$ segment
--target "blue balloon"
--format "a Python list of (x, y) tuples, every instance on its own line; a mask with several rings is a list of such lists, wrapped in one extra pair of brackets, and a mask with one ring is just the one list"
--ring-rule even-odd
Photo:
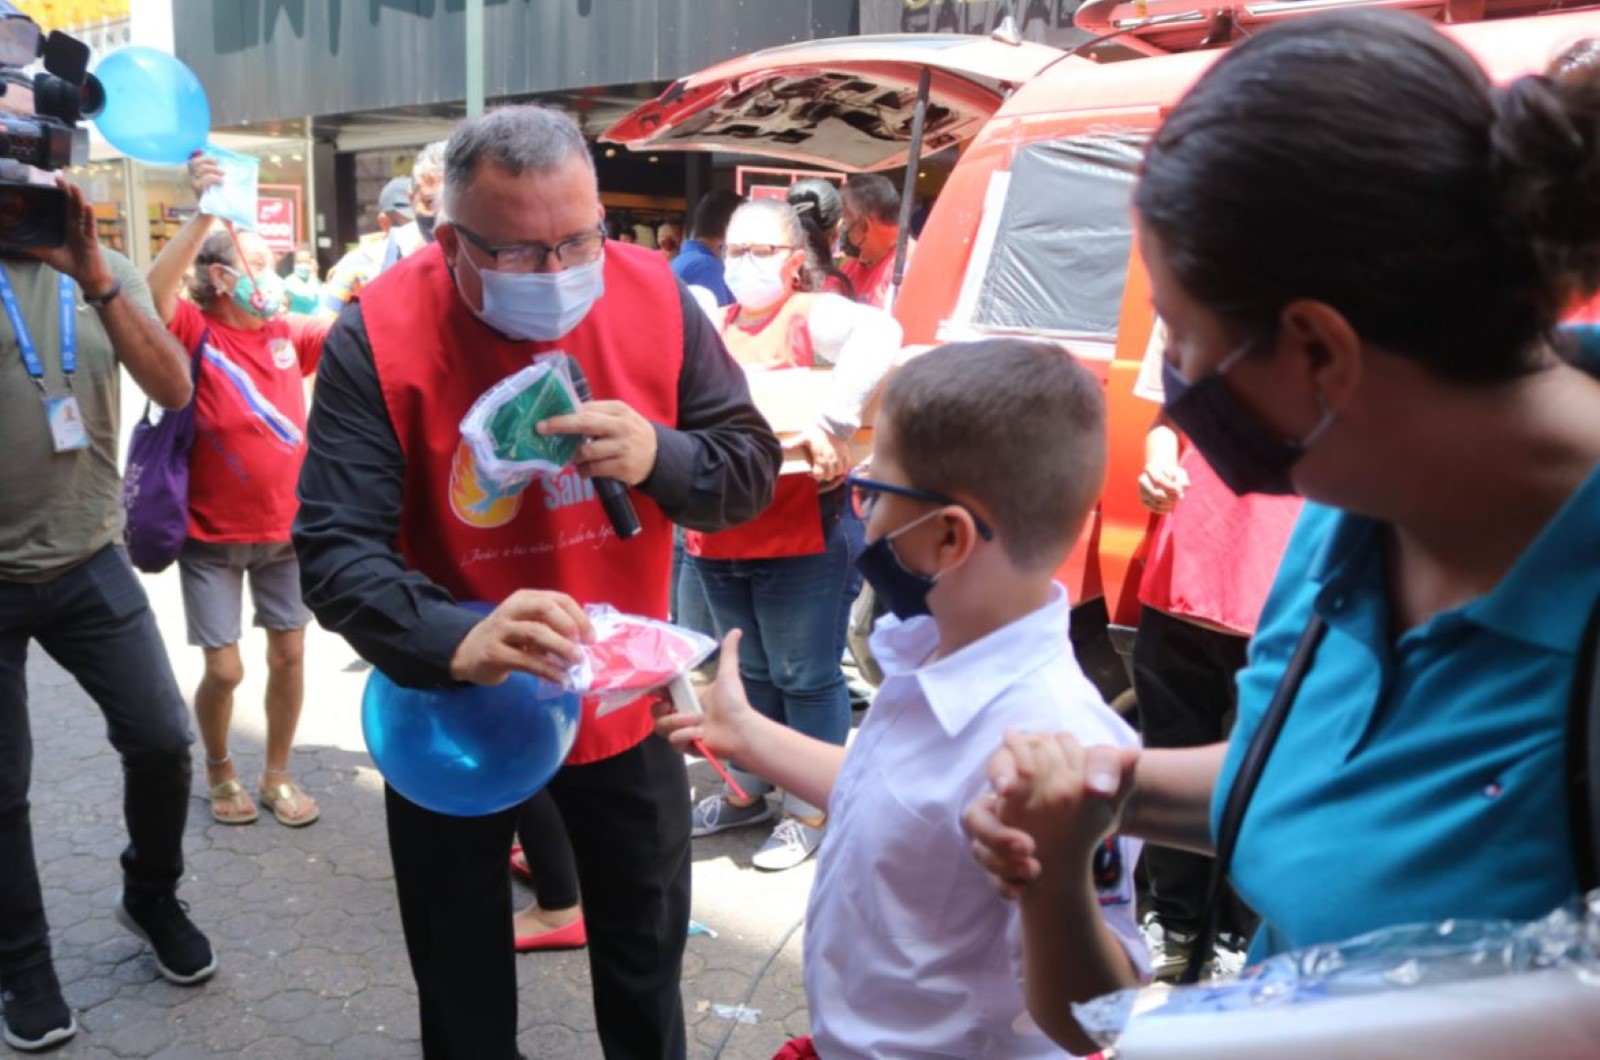
[(107, 55), (94, 70), (106, 93), (105, 107), (94, 123), (107, 141), (128, 157), (152, 164), (176, 165), (184, 163), (193, 152), (202, 148), (210, 131), (211, 115), (205, 90), (193, 72), (176, 57), (149, 47), (124, 47)]
[(453, 816), (481, 816), (519, 805), (545, 786), (564, 761), (575, 740), (581, 716), (581, 699), (576, 693), (525, 673), (514, 673), (504, 684), (445, 690), (419, 690), (399, 686), (376, 669), (368, 679), (363, 698), (362, 724), (367, 746), (382, 776), (405, 798), (428, 809)]

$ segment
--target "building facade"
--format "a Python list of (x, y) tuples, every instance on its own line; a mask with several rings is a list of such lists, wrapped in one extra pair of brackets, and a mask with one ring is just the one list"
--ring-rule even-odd
[[(326, 264), (372, 225), (377, 192), (390, 177), (408, 172), (416, 150), (447, 132), (466, 111), (468, 52), (466, 0), (172, 0), (173, 51), (197, 74), (209, 93), (214, 128), (224, 133), (306, 142), (311, 161), (307, 234)], [(773, 45), (859, 32), (858, 0), (483, 0), (482, 81), (487, 102), (536, 101), (565, 108), (592, 138), (638, 103), (660, 93), (671, 80), (715, 62)], [(609, 216), (643, 225), (681, 215), (713, 182), (730, 183), (717, 159), (688, 155), (632, 157), (616, 148), (595, 149)]]

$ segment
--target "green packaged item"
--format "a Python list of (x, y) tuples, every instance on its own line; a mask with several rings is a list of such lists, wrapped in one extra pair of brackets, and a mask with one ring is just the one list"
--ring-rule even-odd
[(487, 429), (493, 441), (494, 455), (501, 460), (514, 463), (541, 461), (560, 467), (570, 464), (583, 440), (577, 435), (538, 435), (536, 428), (538, 423), (550, 418), (575, 412), (578, 405), (555, 372), (547, 372), (535, 383), (498, 407), (488, 418)]
[(567, 372), (565, 354), (543, 355), (536, 363), (500, 381), (478, 398), (461, 423), (461, 433), (471, 450), (477, 474), (485, 482), (505, 491), (520, 488), (536, 477), (556, 475), (571, 464), (584, 440), (580, 435), (539, 435), (537, 425), (546, 419), (576, 412), (580, 404)]

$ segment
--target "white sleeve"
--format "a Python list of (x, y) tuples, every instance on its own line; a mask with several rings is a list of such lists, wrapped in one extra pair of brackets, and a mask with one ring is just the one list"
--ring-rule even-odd
[(1133, 392), (1135, 396), (1159, 404), (1164, 403), (1164, 387), (1162, 381), (1162, 366), (1168, 339), (1168, 330), (1164, 322), (1157, 318), (1152, 329), (1151, 336), (1142, 360), (1139, 372), (1134, 383)]
[(725, 314), (717, 304), (716, 297), (709, 289), (699, 285), (689, 284), (686, 288), (697, 304), (711, 322), (714, 328), (720, 331), (724, 322)]
[(860, 427), (863, 412), (890, 370), (901, 347), (903, 332), (900, 324), (887, 312), (867, 305), (857, 304), (837, 294), (826, 293), (816, 296), (806, 318), (814, 353), (819, 361), (834, 365), (822, 412), (823, 423), (834, 436), (847, 439)]

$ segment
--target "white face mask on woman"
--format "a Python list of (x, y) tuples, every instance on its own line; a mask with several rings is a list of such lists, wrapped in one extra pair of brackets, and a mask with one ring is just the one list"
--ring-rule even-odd
[(750, 311), (765, 309), (782, 300), (791, 290), (791, 284), (783, 277), (788, 255), (776, 254), (766, 259), (759, 259), (750, 253), (726, 261), (724, 276), (725, 283), (741, 307)]

